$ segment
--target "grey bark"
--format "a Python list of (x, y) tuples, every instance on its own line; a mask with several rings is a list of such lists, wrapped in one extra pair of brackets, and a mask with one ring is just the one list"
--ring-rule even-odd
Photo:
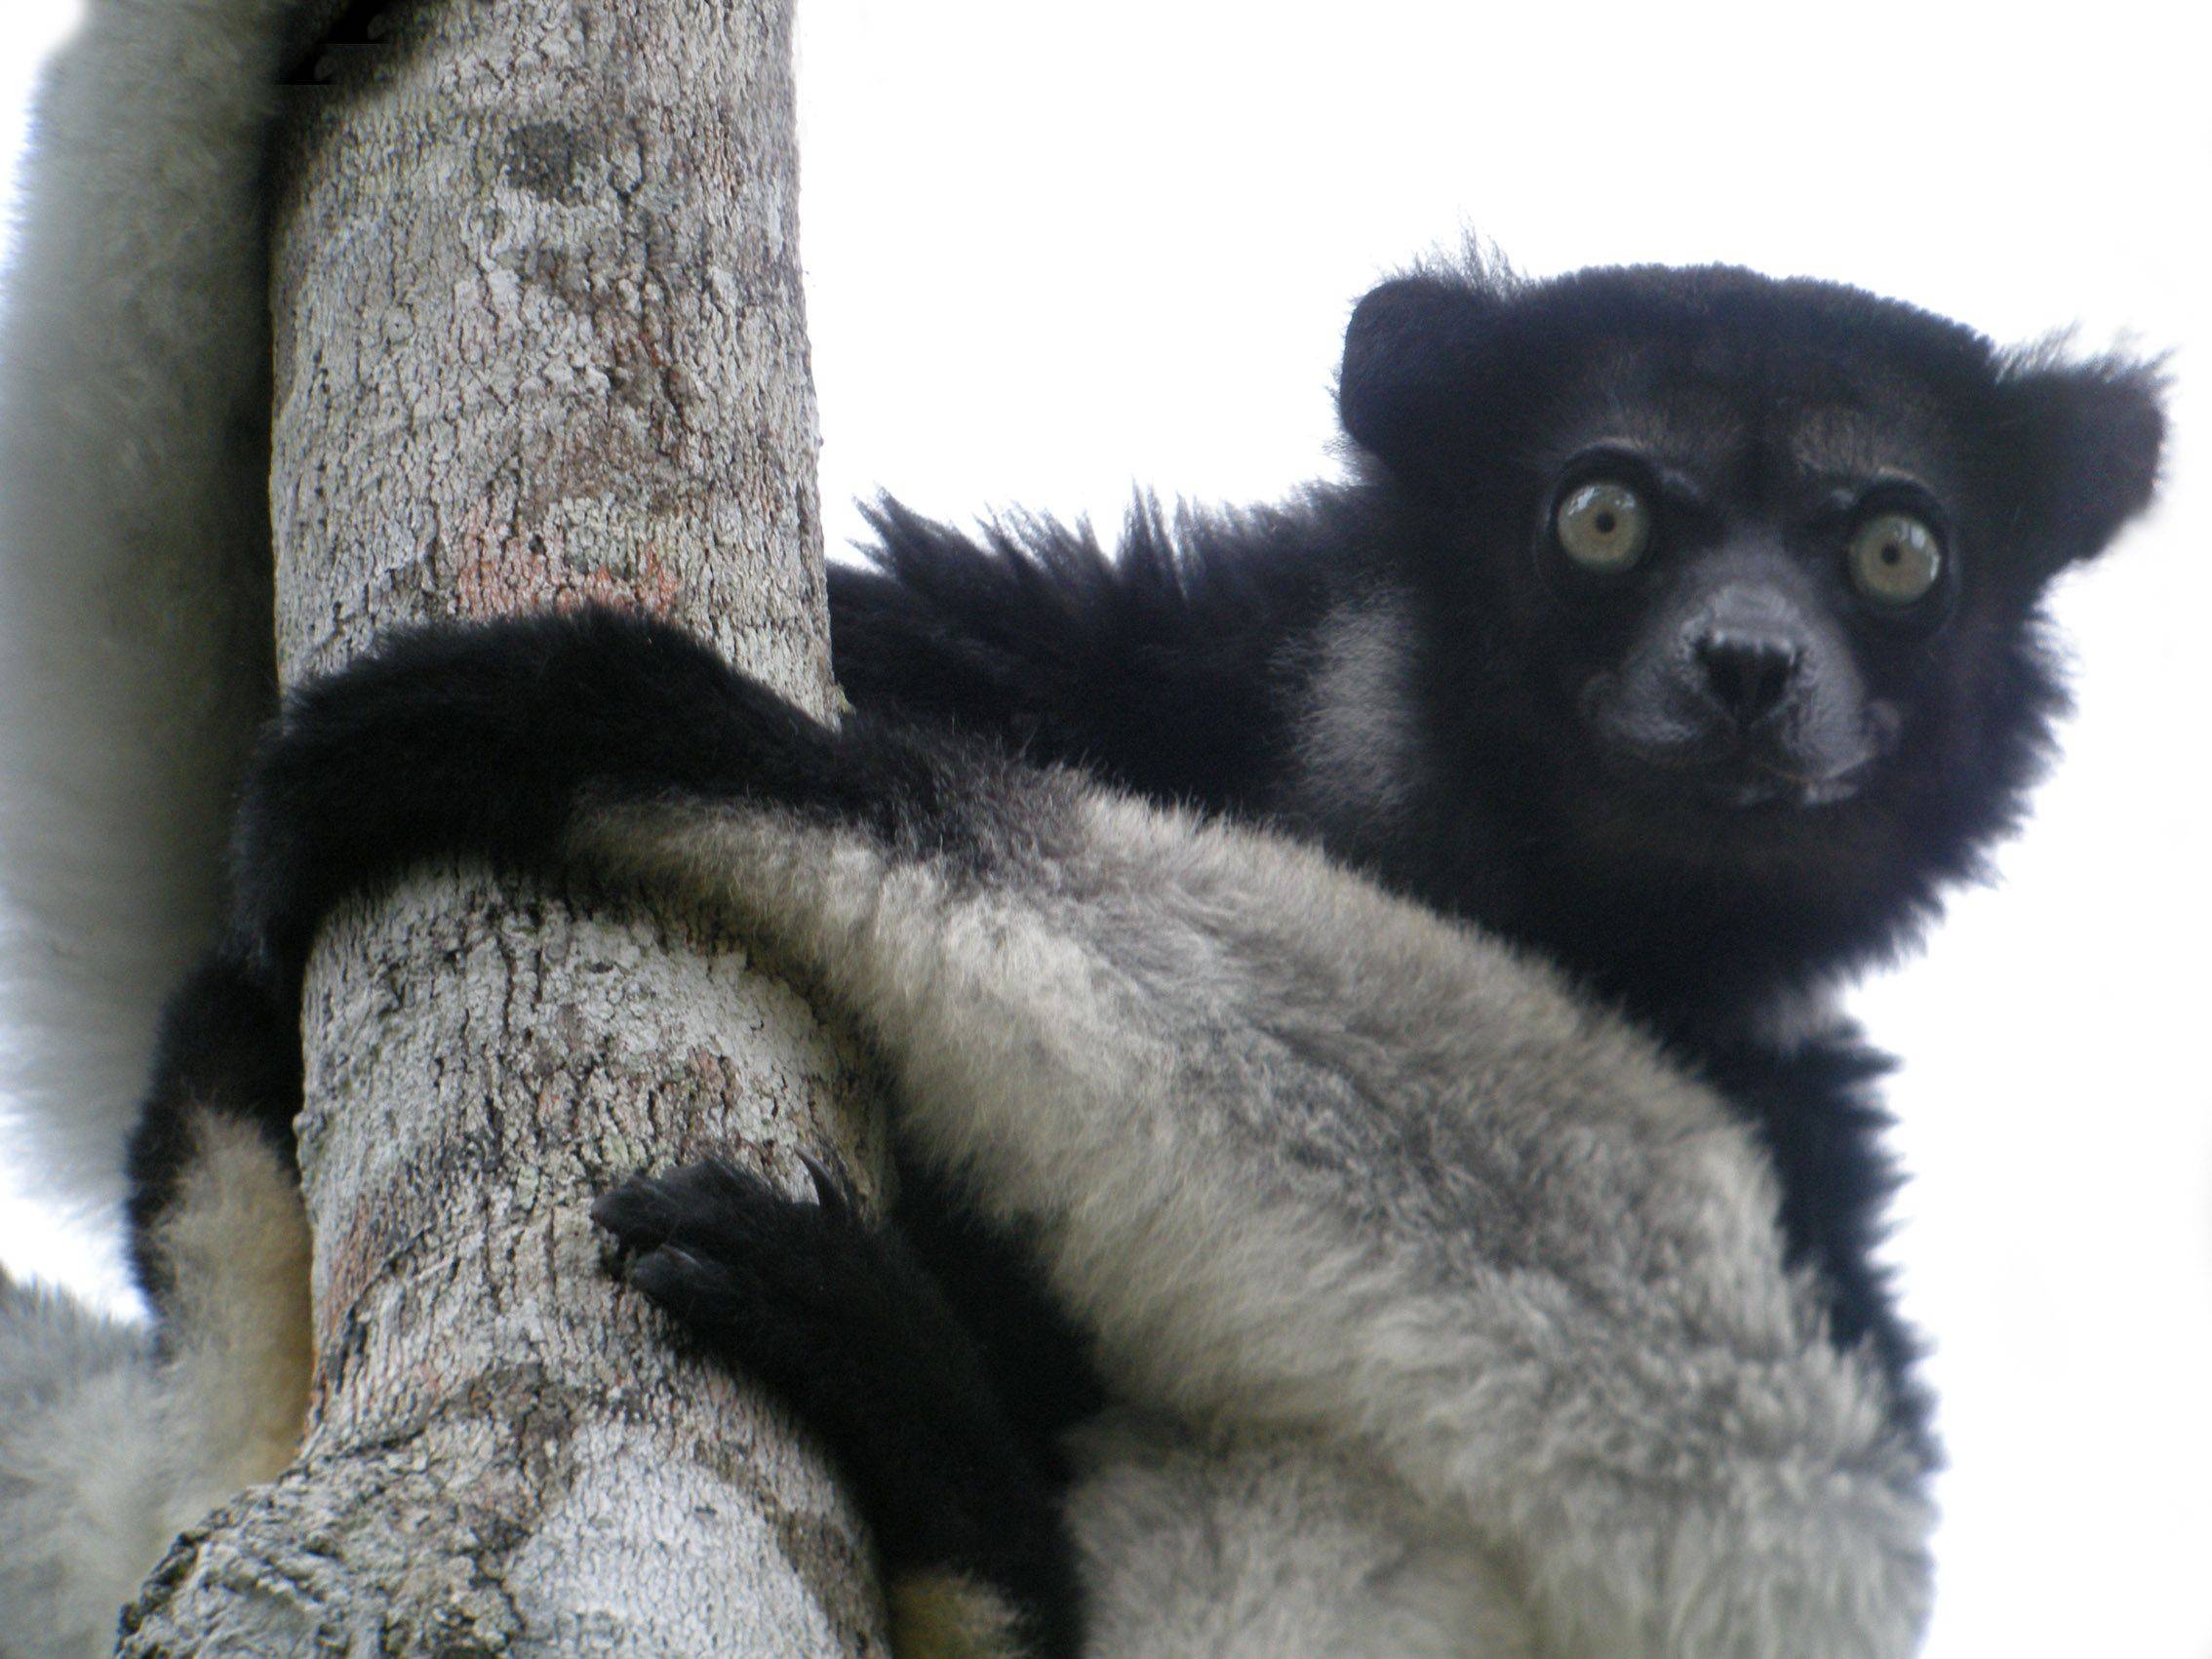
[[(656, 1317), (607, 1278), (586, 1210), (616, 1175), (716, 1147), (794, 1183), (798, 1146), (831, 1154), (868, 1184), (883, 1163), (866, 1070), (794, 993), (691, 917), (589, 909), (465, 871), (427, 874), (325, 930), (305, 999), (309, 1097), (299, 1135), (313, 1238), (316, 1379), (308, 1438), (296, 1466), (180, 1540), (133, 1612), (126, 1653), (880, 1653), (885, 1648), (864, 1541), (817, 1457), (770, 1404), (671, 1350)], [(279, 663), (288, 678), (334, 665), (392, 624), (604, 599), (672, 614), (812, 710), (832, 708), (813, 472), (815, 426), (799, 286), (788, 0), (503, 0), (412, 8), (397, 45), (356, 53), (336, 92), (306, 95), (275, 181), (275, 522)]]

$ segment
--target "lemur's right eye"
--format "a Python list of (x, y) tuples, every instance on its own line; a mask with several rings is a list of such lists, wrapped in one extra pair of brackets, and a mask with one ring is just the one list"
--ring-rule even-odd
[(1651, 518), (1640, 496), (1631, 488), (1614, 481), (1597, 480), (1575, 487), (1562, 497), (1556, 513), (1555, 532), (1560, 547), (1575, 564), (1597, 572), (1616, 572), (1630, 569), (1640, 559), (1650, 539)]
[(1849, 548), (1850, 573), (1860, 592), (1891, 608), (1912, 605), (1932, 592), (1943, 572), (1943, 550), (1940, 538), (1925, 522), (1908, 513), (1888, 512), (1868, 520), (1854, 535)]

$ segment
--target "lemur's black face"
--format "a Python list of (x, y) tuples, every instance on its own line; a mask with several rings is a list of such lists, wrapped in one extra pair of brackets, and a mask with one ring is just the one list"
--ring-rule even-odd
[(2149, 496), (2161, 435), (2154, 374), (2140, 365), (2058, 366), (2004, 356), (1959, 326), (1832, 284), (1775, 282), (1739, 271), (1615, 270), (1526, 286), (1412, 277), (1370, 295), (1349, 336), (1342, 392), (1346, 422), (1419, 520), (1422, 709), (1438, 772), (1465, 764), (1495, 796), (1503, 766), (1528, 840), (1573, 870), (1560, 887), (1601, 909), (1608, 885), (1653, 903), (1728, 907), (1776, 937), (1809, 926), (1823, 953), (1860, 917), (1873, 939), (1917, 906), (2015, 814), (2059, 694), (2036, 643), (2036, 601), (2053, 572), (2097, 550)]
[(1505, 651), (1520, 663), (1556, 755), (1575, 758), (1645, 820), (1638, 831), (1646, 849), (1678, 841), (1692, 856), (1768, 854), (1864, 823), (1839, 808), (1890, 806), (1916, 748), (1937, 743), (1972, 711), (1958, 707), (1968, 682), (1987, 678), (1955, 632), (1961, 619), (1986, 615), (1999, 573), (1968, 570), (1988, 514), (1915, 390), (1859, 366), (1792, 359), (1787, 345), (1710, 339), (1623, 345), (1579, 366), (1501, 486), (1519, 494), (1525, 547), (1468, 548), (1485, 608), (1516, 619)]
[(1598, 756), (1627, 787), (1677, 797), (1682, 806), (1726, 814), (1832, 808), (1878, 782), (1878, 767), (1904, 736), (1900, 701), (1882, 694), (1880, 671), (1907, 630), (1917, 639), (1939, 629), (1958, 586), (1944, 515), (1925, 487), (1906, 474), (1805, 471), (1767, 501), (1740, 483), (1757, 462), (1710, 464), (1608, 437), (1581, 449), (1564, 465), (1539, 515), (1532, 555), (1538, 576), (1567, 617), (1560, 678)]

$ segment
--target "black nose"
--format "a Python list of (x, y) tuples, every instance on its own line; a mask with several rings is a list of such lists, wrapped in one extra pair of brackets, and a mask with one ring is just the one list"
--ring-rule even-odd
[(1800, 646), (1788, 638), (1768, 633), (1716, 629), (1697, 640), (1693, 649), (1710, 695), (1743, 727), (1748, 728), (1770, 716), (1787, 699), (1801, 659)]

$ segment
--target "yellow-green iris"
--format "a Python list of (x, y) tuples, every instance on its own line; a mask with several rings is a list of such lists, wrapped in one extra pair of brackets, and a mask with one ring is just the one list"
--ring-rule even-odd
[(1651, 529), (1649, 513), (1636, 491), (1616, 482), (1600, 480), (1577, 486), (1560, 500), (1556, 517), (1556, 533), (1561, 547), (1574, 562), (1591, 570), (1610, 572), (1629, 569), (1641, 557), (1649, 541)]
[(1876, 515), (1859, 528), (1851, 540), (1848, 557), (1852, 578), (1862, 593), (1880, 603), (1899, 606), (1912, 604), (1931, 592), (1941, 573), (1944, 562), (1941, 542), (1932, 529), (1920, 520), (1908, 514), (1892, 512)]

